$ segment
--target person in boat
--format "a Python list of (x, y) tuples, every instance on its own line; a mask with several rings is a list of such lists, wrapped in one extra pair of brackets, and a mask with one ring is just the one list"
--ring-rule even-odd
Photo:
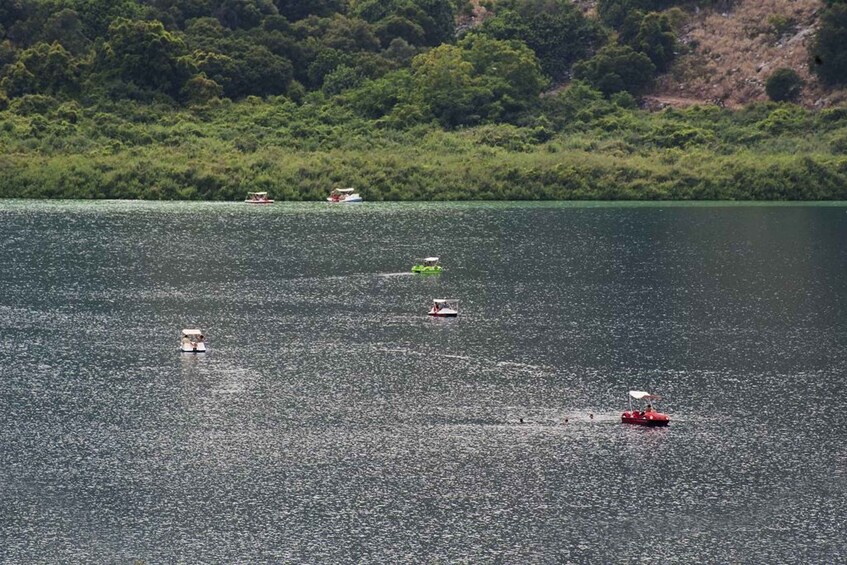
[(647, 404), (647, 405), (644, 412), (647, 413), (654, 413), (655, 411), (651, 404)]
[(438, 312), (440, 308), (439, 309), (439, 304), (436, 302), (434, 302), (433, 309), (434, 312)]

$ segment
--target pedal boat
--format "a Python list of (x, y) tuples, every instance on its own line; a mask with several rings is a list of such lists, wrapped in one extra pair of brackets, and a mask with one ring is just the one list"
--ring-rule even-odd
[(207, 351), (206, 347), (205, 338), (201, 330), (197, 329), (183, 329), (180, 347), (180, 351), (184, 353), (204, 353)]
[(273, 204), (274, 200), (269, 198), (267, 192), (249, 192), (247, 197), (244, 202), (250, 204)]
[(458, 313), (458, 300), (450, 299), (434, 299), (432, 307), (428, 313), (429, 316), (438, 317), (457, 317)]
[(327, 199), (328, 202), (333, 203), (356, 203), (364, 201), (358, 193), (356, 193), (354, 188), (337, 188), (332, 190), (332, 191)]
[(442, 272), (442, 267), (439, 263), (439, 257), (428, 257), (423, 260), (421, 264), (414, 265), (412, 268), (412, 273), (425, 274), (438, 274)]
[(644, 391), (631, 390), (629, 393), (629, 410), (623, 412), (621, 419), (622, 423), (652, 427), (663, 427), (669, 425), (670, 419), (667, 414), (655, 411), (651, 404), (647, 403), (645, 408), (641, 410), (632, 408), (632, 398), (645, 402), (654, 401), (662, 398)]

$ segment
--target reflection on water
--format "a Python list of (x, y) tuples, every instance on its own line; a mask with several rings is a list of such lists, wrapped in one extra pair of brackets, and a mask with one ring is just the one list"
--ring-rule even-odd
[[(847, 440), (845, 383), (847, 215), (843, 206), (484, 204), (366, 204), (353, 208), (300, 204), (255, 208), (233, 204), (0, 202), (0, 392), (1, 562), (396, 562), (400, 561), (613, 562), (654, 559), (681, 562), (839, 562), (847, 551)], [(618, 421), (630, 387), (660, 392), (673, 421), (668, 429), (625, 428)], [(186, 356), (177, 352), (180, 327), (203, 327), (210, 353)], [(461, 316), (452, 320), (426, 317), (432, 297), (460, 298)], [(441, 276), (412, 276), (413, 260), (434, 252), (446, 267)]]

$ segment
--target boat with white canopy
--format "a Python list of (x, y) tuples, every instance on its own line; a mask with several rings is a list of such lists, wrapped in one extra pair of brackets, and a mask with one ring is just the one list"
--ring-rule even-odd
[(328, 202), (333, 203), (355, 203), (364, 201), (358, 193), (356, 193), (354, 188), (334, 188), (327, 199)]
[[(668, 426), (670, 419), (668, 415), (657, 411), (653, 408), (652, 403), (661, 399), (661, 397), (645, 391), (633, 390), (629, 390), (629, 409), (622, 414), (622, 423), (641, 425), (651, 427), (657, 427)], [(632, 408), (632, 399), (636, 399), (646, 405), (641, 410)]]
[(441, 273), (443, 269), (439, 262), (439, 257), (433, 257), (425, 257), (421, 263), (417, 264), (412, 267), (412, 272), (422, 274), (436, 274)]
[(456, 317), (458, 314), (458, 305), (459, 301), (454, 299), (433, 299), (433, 305), (428, 313), (429, 316), (438, 317)]
[(245, 203), (254, 204), (273, 204), (275, 200), (270, 199), (267, 192), (248, 192), (248, 196), (245, 200)]
[(180, 351), (186, 353), (204, 353), (208, 350), (206, 348), (205, 337), (201, 330), (197, 329), (182, 329)]

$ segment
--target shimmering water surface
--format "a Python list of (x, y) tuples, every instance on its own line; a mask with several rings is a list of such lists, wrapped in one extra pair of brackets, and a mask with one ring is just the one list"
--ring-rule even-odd
[[(0, 201), (0, 560), (4, 563), (73, 563), (484, 562), (525, 563), (662, 561), (666, 562), (821, 563), (847, 562), (847, 206), (499, 204), (364, 204), (360, 206), (45, 202)], [(630, 387), (659, 392), (673, 421), (668, 429), (639, 429), (618, 423)], [(180, 328), (204, 328), (211, 351), (203, 357), (177, 353)], [(430, 319), (425, 315), (431, 297), (460, 298), (459, 319)], [(441, 255), (446, 272), (430, 277), (407, 274), (415, 257)]]

